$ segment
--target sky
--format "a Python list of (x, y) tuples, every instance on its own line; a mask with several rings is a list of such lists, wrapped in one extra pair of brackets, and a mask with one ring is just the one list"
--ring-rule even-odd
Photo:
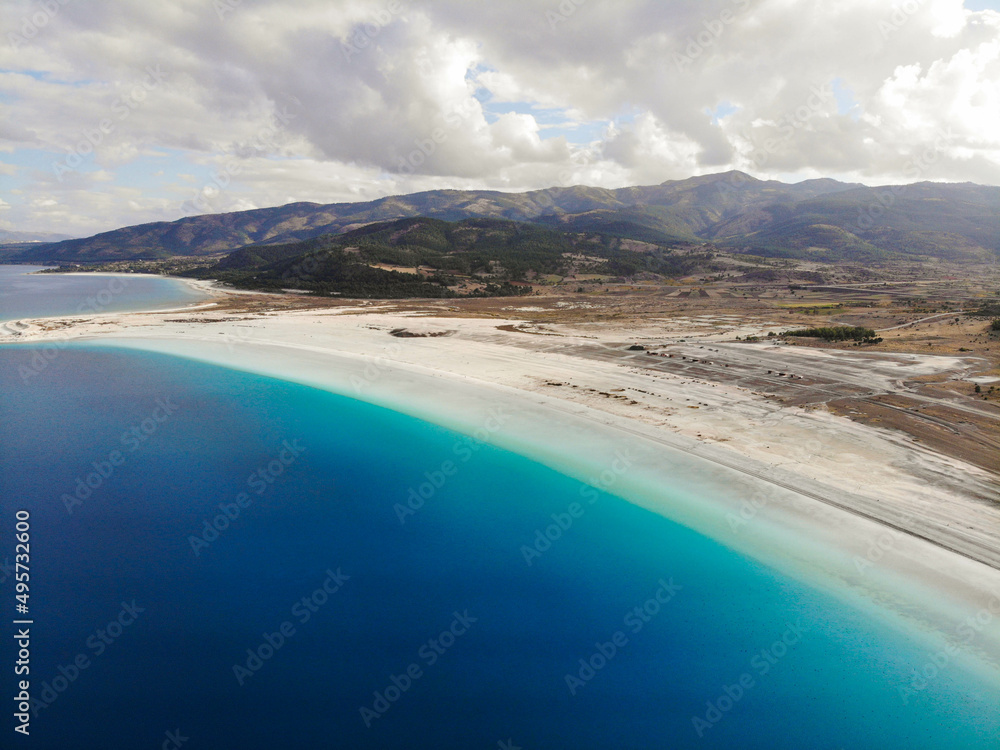
[(826, 177), (874, 185), (936, 180), (1000, 185), (1000, 0), (353, 0), (3, 0), (0, 19), (0, 229), (87, 235), (127, 225), (300, 202), (350, 202), (440, 188), (516, 191), (583, 184), (610, 188), (650, 184), (736, 169), (762, 179), (789, 181)]

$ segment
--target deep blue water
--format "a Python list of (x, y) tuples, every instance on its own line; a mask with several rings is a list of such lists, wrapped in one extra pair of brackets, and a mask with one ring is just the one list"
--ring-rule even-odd
[[(310, 388), (178, 358), (95, 346), (71, 346), (40, 369), (33, 347), (0, 347), (0, 558), (12, 558), (14, 511), (31, 512), (31, 693), (52, 703), (36, 709), (29, 742), (15, 735), (11, 747), (60, 750), (159, 748), (178, 729), (186, 748), (324, 748), (423, 749), (566, 748), (603, 750), (685, 748), (933, 750), (995, 748), (1000, 734), (1000, 696), (953, 664), (904, 703), (899, 690), (930, 656), (923, 648), (839, 603), (638, 506), (591, 490), (538, 464), (400, 414)], [(586, 510), (530, 567), (521, 548), (575, 502)], [(4, 734), (10, 734), (13, 651), (6, 618), (14, 581), (2, 582)], [(242, 493), (245, 506), (206, 548), (190, 539)], [(395, 509), (429, 474), (443, 485), (403, 524)], [(616, 653), (571, 693), (565, 677), (617, 638)], [(235, 668), (285, 624), (284, 642), (239, 683)], [(76, 503), (76, 480), (100, 470), (90, 495)], [(643, 617), (625, 615), (654, 597)], [(394, 701), (381, 705), (372, 694), (388, 690)], [(88, 665), (76, 674), (69, 667), (80, 654)], [(381, 712), (366, 726), (361, 707)], [(301, 603), (325, 583), (333, 591)], [(44, 692), (62, 674), (59, 693)], [(693, 716), (707, 720), (699, 738)]]
[(23, 318), (75, 314), (90, 314), (139, 310), (169, 309), (195, 303), (204, 297), (177, 279), (132, 276), (32, 274), (42, 266), (0, 266), (0, 322)]

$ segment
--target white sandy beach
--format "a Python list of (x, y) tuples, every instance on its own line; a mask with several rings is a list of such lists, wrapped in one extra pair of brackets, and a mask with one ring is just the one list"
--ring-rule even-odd
[[(478, 431), (494, 444), (525, 454), (578, 479), (609, 489), (793, 576), (823, 588), (881, 617), (900, 621), (924, 634), (929, 655), (959, 640), (963, 655), (1000, 682), (1000, 515), (994, 477), (979, 468), (938, 454), (896, 432), (868, 427), (825, 411), (783, 406), (740, 387), (664, 373), (591, 356), (594, 346), (621, 349), (622, 341), (639, 340), (640, 331), (555, 327), (558, 337), (499, 330), (524, 321), (513, 311), (510, 320), (451, 317), (446, 309), (434, 318), (387, 312), (376, 302), (349, 308), (258, 314), (186, 311), (182, 321), (166, 313), (94, 315), (66, 326), (25, 321), (0, 331), (0, 343), (49, 343), (54, 353), (63, 341), (85, 341), (176, 354), (310, 385), (378, 404), (473, 435)], [(941, 365), (929, 357), (897, 357), (884, 368), (885, 384)], [(958, 638), (962, 623), (986, 611), (991, 618), (970, 640)], [(837, 366), (837, 352), (814, 350), (801, 354), (821, 367)], [(708, 336), (691, 345), (691, 330), (676, 331), (678, 351), (712, 342)], [(502, 429), (490, 432), (488, 419), (498, 411), (506, 416)], [(398, 328), (433, 336), (400, 338), (389, 334)], [(623, 455), (630, 465), (623, 473), (613, 468)]]

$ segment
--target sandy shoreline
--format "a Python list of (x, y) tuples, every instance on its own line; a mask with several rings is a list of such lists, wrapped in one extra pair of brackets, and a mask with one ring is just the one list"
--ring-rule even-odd
[[(184, 320), (168, 319), (161, 313), (108, 314), (64, 325), (26, 321), (16, 332), (0, 331), (0, 343), (91, 342), (175, 354), (318, 387), (385, 406), (466, 433), (481, 431), (498, 409), (506, 416), (503, 429), (489, 434), (492, 443), (526, 455), (580, 480), (599, 485), (882, 617), (904, 624), (925, 636), (930, 653), (958, 640), (957, 631), (967, 618), (988, 611), (992, 621), (961, 646), (965, 659), (1000, 680), (1000, 508), (984, 499), (996, 492), (995, 476), (892, 435), (825, 412), (783, 407), (734, 386), (650, 371), (641, 360), (606, 360), (601, 353), (619, 353), (634, 331), (562, 329), (558, 337), (517, 332), (524, 319), (513, 314), (510, 320), (398, 314), (369, 305), (253, 315), (187, 309)], [(897, 359), (890, 366), (919, 372), (935, 364), (925, 359)], [(613, 468), (625, 455), (629, 470), (617, 473)], [(402, 338), (390, 334), (402, 328), (414, 335)]]
[[(142, 308), (131, 311), (106, 312), (99, 309), (90, 315), (74, 314), (52, 315), (29, 319), (35, 321), (77, 319), (112, 318), (119, 315), (149, 313), (172, 313), (184, 311), (193, 311), (215, 307), (229, 290), (222, 290), (212, 281), (200, 280), (177, 277), (165, 277), (160, 274), (108, 272), (62, 272), (58, 276), (98, 277), (103, 278), (145, 278), (162, 280), (166, 278), (179, 283), (203, 298), (178, 307), (160, 308)], [(0, 337), (19, 334), (19, 326), (13, 325), (18, 320), (0, 320)], [(38, 274), (35, 270), (32, 274)]]

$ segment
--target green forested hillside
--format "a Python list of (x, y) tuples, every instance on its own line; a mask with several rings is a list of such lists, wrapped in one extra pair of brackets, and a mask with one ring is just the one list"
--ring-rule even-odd
[(332, 235), (296, 243), (241, 248), (212, 266), (191, 271), (190, 275), (216, 279), (239, 287), (262, 289), (292, 289), (356, 297), (425, 297), (470, 295), (514, 295), (526, 293), (525, 283), (552, 275), (587, 274), (617, 277), (648, 273), (670, 276), (713, 269), (711, 253), (676, 252), (666, 247), (631, 242), (611, 235), (560, 232), (526, 223), (492, 219), (475, 219), (456, 222), (421, 218), (374, 224), (340, 235)]

